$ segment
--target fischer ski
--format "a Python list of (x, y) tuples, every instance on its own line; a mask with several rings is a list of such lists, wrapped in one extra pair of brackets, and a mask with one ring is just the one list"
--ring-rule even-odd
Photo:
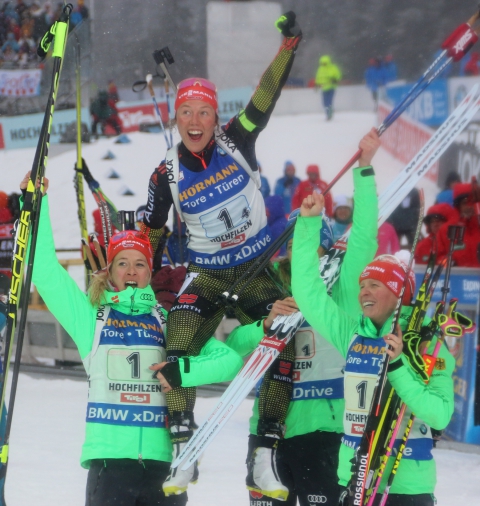
[(259, 380), (284, 348), (293, 337), (304, 321), (304, 317), (299, 311), (289, 316), (277, 316), (274, 320), (271, 328), (259, 344), (242, 369), (226, 390), (215, 407), (207, 417), (205, 421), (196, 431), (182, 452), (172, 464), (173, 468), (180, 467), (186, 469), (197, 460), (219, 431), (245, 398), (255, 386)]
[[(50, 28), (39, 43), (37, 54), (42, 58), (46, 56), (50, 46), (53, 40), (53, 61), (52, 82), (30, 176), (27, 187), (23, 206), (17, 226), (12, 267), (12, 276), (8, 301), (7, 330), (3, 364), (1, 408), (2, 413), (5, 405), (6, 387), (14, 338), (17, 325), (18, 310), (22, 309), (18, 329), (17, 344), (12, 379), (4, 439), (0, 454), (1, 465), (0, 476), (5, 478), (8, 466), (9, 440), (17, 388), (19, 371), (28, 306), (28, 294), (30, 290), (36, 242), (42, 198), (43, 180), (47, 163), (51, 128), (55, 104), (68, 33), (69, 17), (73, 7), (68, 3), (63, 9), (59, 19)], [(3, 484), (1, 495), (5, 504), (4, 485)], [(30, 248), (28, 260), (26, 256), (30, 239)], [(29, 263), (25, 271), (25, 262)]]

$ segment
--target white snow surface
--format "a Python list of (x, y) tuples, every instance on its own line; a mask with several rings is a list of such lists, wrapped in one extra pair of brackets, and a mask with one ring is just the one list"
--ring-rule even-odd
[[(81, 446), (83, 442), (87, 393), (87, 382), (78, 380), (41, 378), (21, 373), (11, 434), (9, 464), (5, 490), (7, 503), (11, 506), (50, 506), (54, 505), (81, 506), (85, 504), (85, 488), (87, 473), (79, 464)], [(247, 398), (207, 450), (201, 462), (199, 482), (188, 489), (189, 504), (193, 506), (211, 506), (220, 503), (218, 498), (227, 498), (228, 506), (244, 506), (249, 503), (245, 486), (245, 460), (247, 448), (248, 421), (254, 401)], [(456, 506), (460, 504), (475, 504), (480, 494), (480, 455), (438, 449), (433, 452), (437, 462), (438, 478), (436, 493), (439, 506)], [(196, 407), (196, 417), (199, 422), (203, 421), (218, 398), (208, 398), (198, 397)]]
[[(79, 460), (83, 440), (87, 390), (86, 382), (63, 379), (43, 379), (21, 374), (11, 437), (9, 467), (6, 486), (7, 504), (44, 506), (58, 504), (69, 506), (83, 505), (87, 472), (80, 467)], [(327, 123), (321, 114), (273, 117), (257, 143), (257, 156), (273, 190), (276, 179), (282, 176), (285, 159), (293, 161), (297, 168), (297, 176), (305, 180), (305, 167), (313, 162), (320, 166), (323, 179), (330, 181), (356, 150), (361, 137), (376, 123), (374, 113), (337, 113), (332, 122)], [(83, 146), (83, 156), (105, 193), (120, 209), (133, 210), (146, 202), (148, 179), (153, 170), (164, 157), (166, 146), (162, 135), (141, 133), (127, 134), (132, 142), (128, 144), (115, 144), (113, 139), (103, 139)], [(229, 506), (245, 505), (248, 500), (244, 484), (248, 426), (253, 401), (246, 400), (209, 449), (201, 462), (199, 483), (189, 488), (189, 504), (199, 506), (215, 504), (218, 497), (228, 497)], [(46, 175), (51, 180), (49, 190), (52, 221), (57, 248), (76, 247), (79, 243), (79, 231), (76, 210), (76, 199), (72, 181), (76, 156), (73, 144), (72, 150), (49, 158)], [(435, 450), (439, 480), (437, 488), (438, 505), (474, 504), (480, 495), (480, 482), (474, 478), (480, 473), (480, 455), (465, 454), (446, 450)], [(0, 151), (0, 189), (7, 192), (17, 191), (19, 182), (31, 167), (35, 149)], [(404, 166), (381, 148), (373, 160), (380, 193)], [(196, 410), (197, 419), (202, 422), (216, 398), (198, 398)], [(352, 194), (352, 176), (348, 174), (332, 189), (334, 194)], [(425, 190), (427, 207), (432, 204), (438, 189), (432, 182), (425, 180), (420, 184)], [(91, 214), (96, 206), (87, 186), (85, 192), (89, 224), (93, 229)], [(109, 149), (117, 157), (112, 160), (101, 160)], [(119, 174), (121, 179), (107, 179), (112, 168)], [(127, 187), (136, 194), (129, 197), (119, 195)]]
[[(329, 183), (356, 151), (361, 137), (377, 124), (374, 113), (356, 112), (343, 112), (335, 115), (333, 121), (327, 123), (322, 115), (315, 114), (288, 116), (273, 116), (264, 132), (260, 134), (257, 143), (257, 157), (262, 167), (262, 174), (268, 178), (273, 193), (276, 180), (283, 175), (284, 162), (289, 159), (296, 165), (298, 178), (305, 180), (307, 164), (318, 164), (321, 169), (321, 177)], [(129, 133), (130, 144), (115, 144), (115, 138), (99, 140), (82, 146), (83, 157), (104, 192), (115, 204), (119, 210), (134, 210), (139, 206), (146, 203), (149, 176), (164, 157), (167, 145), (162, 134)], [(74, 248), (79, 244), (79, 228), (76, 209), (76, 199), (73, 183), (73, 167), (76, 160), (75, 145), (72, 150), (49, 158), (46, 173), (50, 181), (49, 190), (52, 222), (57, 248)], [(35, 149), (28, 148), (20, 150), (0, 150), (0, 166), (1, 170), (0, 189), (8, 193), (18, 190), (18, 184), (32, 165)], [(404, 166), (384, 150), (380, 149), (373, 161), (380, 193)], [(344, 194), (351, 196), (353, 191), (352, 177), (350, 171), (332, 189), (333, 195)], [(427, 207), (433, 204), (438, 189), (436, 185), (424, 178), (419, 186), (424, 187)], [(90, 230), (94, 230), (91, 212), (97, 207), (88, 188), (85, 184), (85, 199)], [(112, 168), (120, 175), (120, 179), (107, 179)], [(117, 157), (112, 160), (101, 160), (109, 150)], [(134, 192), (135, 196), (121, 196), (126, 187)], [(179, 140), (178, 133), (174, 132), (175, 143)]]

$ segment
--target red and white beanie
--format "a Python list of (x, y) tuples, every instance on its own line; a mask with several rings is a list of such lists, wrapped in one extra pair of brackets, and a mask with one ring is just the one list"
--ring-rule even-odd
[[(391, 255), (382, 255), (378, 257), (372, 262), (366, 266), (359, 278), (359, 283), (366, 279), (374, 279), (383, 283), (396, 297), (400, 296), (406, 273), (408, 264), (404, 260), (404, 255), (399, 251), (395, 256)], [(415, 291), (415, 277), (412, 266), (405, 288), (404, 294), (402, 298), (402, 305), (410, 305)]]

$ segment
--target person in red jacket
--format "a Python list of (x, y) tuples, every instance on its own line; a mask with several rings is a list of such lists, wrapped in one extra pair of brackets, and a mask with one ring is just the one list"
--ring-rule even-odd
[(437, 248), (437, 235), (443, 224), (451, 220), (455, 217), (455, 211), (448, 203), (441, 203), (432, 206), (429, 208), (427, 213), (423, 220), (425, 224), (428, 235), (418, 243), (415, 253), (415, 262), (418, 264), (427, 264), (431, 251)]
[(474, 189), (472, 183), (458, 183), (453, 187), (454, 205), (454, 209), (452, 219), (448, 222), (442, 225), (438, 233), (438, 258), (447, 254), (449, 250), (448, 229), (448, 225), (464, 225), (465, 228), (463, 242), (463, 247), (455, 250), (453, 254), (454, 265), (462, 267), (480, 267), (479, 253), (480, 237), (480, 230), (479, 217), (475, 211), (475, 204)]
[[(323, 192), (327, 186), (326, 182), (320, 179), (320, 170), (318, 165), (309, 165), (306, 170), (308, 179), (299, 183), (292, 198), (292, 211), (300, 207), (304, 198), (312, 194), (315, 189), (317, 189), (321, 192)], [(329, 218), (333, 216), (333, 203), (331, 194), (329, 193), (325, 195), (325, 212)]]

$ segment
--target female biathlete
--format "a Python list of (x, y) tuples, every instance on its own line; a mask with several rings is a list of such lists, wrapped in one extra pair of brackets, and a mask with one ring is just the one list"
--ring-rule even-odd
[[(295, 336), (295, 361), (293, 381), (293, 395), (285, 423), (286, 427), (285, 438), (277, 442), (274, 452), (277, 474), (269, 472), (272, 466), (263, 448), (262, 437), (256, 434), (258, 407), (256, 400), (250, 425), (249, 448), (247, 459), (247, 487), (250, 491), (251, 505), (265, 496), (271, 497), (272, 506), (295, 506), (298, 500), (301, 506), (308, 506), (313, 503), (337, 505), (340, 492), (337, 477), (338, 457), (343, 429), (342, 419), (344, 410), (343, 385), (344, 357), (308, 323), (304, 323)], [(350, 280), (359, 276), (365, 264), (373, 260), (377, 247), (378, 204), (374, 173), (370, 164), (381, 142), (374, 127), (361, 141), (359, 146), (362, 152), (358, 168), (353, 169), (354, 189), (354, 209), (353, 222), (339, 278), (332, 288), (332, 299), (353, 316), (361, 309), (358, 303), (358, 289), (352, 288)], [(235, 329), (225, 343), (244, 356), (251, 351), (244, 347), (248, 342), (244, 334), (251, 333), (259, 338), (263, 335), (263, 327), (258, 322)], [(287, 257), (274, 265), (287, 293), (291, 295), (291, 267), (293, 238), (287, 241)], [(332, 231), (323, 219), (315, 248), (320, 258), (332, 245)], [(294, 300), (290, 297), (281, 301), (285, 315), (298, 309)], [(268, 329), (273, 322), (267, 317), (263, 326)]]
[[(123, 506), (186, 505), (186, 494), (166, 498), (161, 485), (169, 473), (172, 456), (172, 448), (167, 427), (167, 411), (165, 395), (157, 379), (153, 376), (158, 366), (151, 365), (166, 360), (165, 319), (166, 313), (156, 302), (154, 293), (149, 284), (152, 270), (153, 254), (149, 240), (143, 233), (132, 231), (120, 232), (111, 237), (107, 252), (108, 269), (94, 276), (88, 294), (83, 293), (57, 260), (49, 214), (48, 197), (44, 196), (42, 204), (33, 275), (33, 281), (49, 309), (72, 338), (77, 346), (89, 379), (85, 442), (82, 449), (81, 464), (88, 472), (86, 499), (86, 506)], [(179, 381), (186, 386), (230, 380), (244, 363), (239, 355), (212, 337), (206, 344), (198, 357), (181, 358), (189, 363), (189, 373), (181, 372)], [(29, 177), (28, 173), (19, 187), (24, 190), (27, 186)], [(45, 179), (45, 191), (49, 181)]]
[[(343, 418), (344, 434), (340, 451), (338, 472), (340, 485), (346, 486), (351, 476), (352, 460), (363, 431), (385, 347), (390, 358), (388, 381), (408, 408), (406, 415), (398, 433), (402, 437), (411, 411), (417, 416), (411, 431), (410, 437), (387, 502), (387, 506), (431, 506), (435, 503), (433, 495), (436, 479), (435, 463), (432, 454), (433, 441), (430, 426), (440, 430), (446, 427), (453, 412), (453, 387), (452, 374), (455, 361), (444, 345), (428, 385), (412, 367), (406, 355), (402, 352), (403, 346), (401, 328), (405, 329), (411, 309), (410, 304), (414, 291), (414, 277), (412, 271), (407, 281), (397, 336), (390, 332), (393, 315), (406, 273), (406, 266), (389, 255), (383, 255), (365, 267), (359, 278), (360, 287), (359, 300), (363, 312), (355, 319), (342, 309), (327, 294), (324, 284), (314, 276), (318, 269), (318, 261), (314, 249), (318, 247), (319, 215), (323, 209), (324, 201), (322, 195), (314, 195), (304, 199), (301, 208), (301, 216), (297, 221), (294, 235), (292, 269), (292, 287), (295, 300), (307, 320), (323, 337), (334, 345), (346, 359), (344, 383), (345, 407)], [(394, 459), (391, 458), (384, 474), (384, 480), (378, 491), (382, 492)], [(432, 352), (437, 338), (433, 338), (428, 349)], [(401, 443), (397, 439), (396, 448)], [(351, 283), (358, 281), (350, 278)]]
[[(255, 155), (255, 143), (259, 134), (267, 124), (281, 90), (288, 77), (301, 36), (294, 12), (288, 12), (277, 21), (276, 26), (285, 37), (277, 55), (266, 71), (247, 106), (222, 128), (218, 126), (216, 85), (202, 78), (186, 79), (179, 84), (175, 104), (176, 122), (182, 141), (167, 152), (166, 159), (152, 175), (149, 183), (147, 208), (144, 219), (145, 230), (156, 249), (172, 203), (188, 228), (190, 260), (186, 281), (169, 314), (169, 338), (167, 346), (167, 364), (161, 372), (168, 379), (178, 375), (178, 358), (188, 355), (196, 355), (218, 326), (224, 314), (224, 307), (218, 304), (218, 296), (227, 290), (255, 261), (268, 247), (272, 239), (268, 228), (263, 198), (260, 192), (260, 178)], [(279, 371), (278, 360), (266, 375), (260, 396), (258, 433), (276, 439), (282, 437), (282, 428), (291, 395), (291, 369)], [(281, 297), (281, 292), (266, 273), (261, 273), (246, 286), (234, 310), (241, 323), (250, 323), (268, 315), (274, 301)], [(176, 456), (192, 436), (194, 424), (195, 389), (182, 386), (167, 393), (169, 424)], [(193, 465), (185, 471), (174, 469), (164, 485), (165, 494), (182, 493), (197, 476), (197, 466)], [(280, 360), (294, 363), (293, 343), (282, 352)]]

